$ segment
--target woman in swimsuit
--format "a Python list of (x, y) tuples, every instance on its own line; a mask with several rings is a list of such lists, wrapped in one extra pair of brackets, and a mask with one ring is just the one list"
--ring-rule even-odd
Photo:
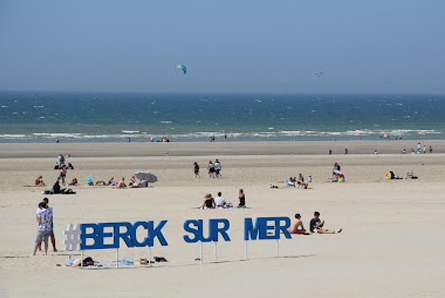
[(245, 204), (245, 195), (243, 189), (240, 189), (239, 192), (239, 205), (236, 207), (240, 208), (244, 208), (246, 207)]
[(210, 160), (207, 168), (208, 170), (209, 178), (215, 178), (215, 166), (211, 160)]
[(214, 199), (211, 194), (210, 195), (209, 193), (204, 196), (204, 201), (202, 205), (197, 207), (196, 209), (214, 209), (216, 206)]

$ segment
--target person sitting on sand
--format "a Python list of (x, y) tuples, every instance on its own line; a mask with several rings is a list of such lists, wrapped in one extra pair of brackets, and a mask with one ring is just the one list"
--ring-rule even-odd
[(226, 202), (224, 198), (222, 197), (222, 193), (220, 192), (218, 192), (218, 197), (216, 198), (215, 199), (216, 208), (224, 208), (226, 206)]
[(298, 188), (304, 188), (306, 184), (305, 183), (303, 175), (300, 173), (298, 178), (297, 181)]
[(216, 205), (215, 206), (215, 201), (211, 194), (209, 193), (204, 196), (204, 201), (202, 205), (197, 207), (197, 209), (214, 209)]
[(245, 195), (243, 189), (239, 189), (239, 206), (238, 204), (237, 208), (246, 208)]
[(76, 177), (74, 177), (71, 182), (72, 183), (67, 184), (70, 186), (76, 186), (78, 183), (78, 181)]
[(298, 212), (296, 215), (295, 213), (295, 219), (293, 219), (291, 220), (291, 224), (288, 230), (291, 234), (304, 234), (306, 231), (304, 227), (303, 223), (301, 220), (301, 216)]
[(125, 179), (123, 176), (122, 178), (118, 183), (116, 187), (119, 188), (126, 188), (127, 186), (125, 183)]
[(43, 176), (38, 176), (35, 181), (35, 186), (43, 186), (47, 185), (43, 182)]
[(142, 186), (142, 181), (138, 181), (140, 182), (136, 182), (132, 184), (131, 188), (141, 188)]
[(57, 162), (55, 162), (55, 164), (53, 168), (55, 170), (61, 169), (60, 168), (59, 163)]
[(135, 176), (131, 176), (133, 177), (130, 179), (129, 186), (133, 186), (136, 182), (136, 180)]
[(114, 182), (114, 177), (111, 177), (108, 181), (107, 185), (111, 185), (116, 182)]
[(314, 218), (311, 219), (310, 224), (310, 231), (313, 233), (326, 234), (330, 234), (341, 233), (343, 229), (339, 229), (337, 232), (334, 230), (323, 229), (323, 228), (325, 221), (320, 219), (320, 213), (316, 211), (315, 213), (314, 211)]

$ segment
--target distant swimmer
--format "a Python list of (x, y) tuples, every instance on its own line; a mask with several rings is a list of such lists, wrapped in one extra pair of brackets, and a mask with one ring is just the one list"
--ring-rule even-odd
[(316, 73), (317, 76), (320, 77), (323, 75), (323, 72), (320, 72)]

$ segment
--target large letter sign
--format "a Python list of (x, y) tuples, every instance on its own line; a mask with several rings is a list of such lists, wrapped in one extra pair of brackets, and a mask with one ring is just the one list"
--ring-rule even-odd
[[(291, 222), (290, 218), (286, 217), (257, 217), (254, 226), (253, 223), (252, 218), (245, 218), (244, 225), (244, 240), (255, 240), (258, 238), (259, 240), (274, 239), (280, 239), (280, 230), (287, 239), (292, 238), (290, 234), (287, 229), (290, 226)], [(272, 231), (274, 232), (268, 235), (268, 231)], [(271, 223), (271, 225), (268, 224)]]
[[(225, 241), (230, 241), (230, 236), (226, 233), (230, 226), (230, 222), (226, 219), (209, 219), (209, 235), (206, 239), (203, 234), (203, 219), (198, 220), (186, 220), (183, 227), (186, 232), (191, 233), (193, 237), (186, 235), (183, 236), (184, 240), (189, 243), (195, 243), (199, 241), (204, 242), (218, 242), (220, 233)], [(222, 225), (222, 227), (219, 226), (220, 222)]]
[[(112, 223), (102, 223), (96, 224), (92, 223), (80, 225), (81, 233), (81, 244), (80, 249), (83, 250), (118, 248), (120, 247), (120, 239), (123, 239), (127, 247), (143, 247), (147, 246), (152, 247), (154, 244), (154, 239), (157, 238), (162, 246), (167, 246), (168, 244), (163, 235), (161, 230), (167, 222), (167, 220), (162, 220), (154, 229), (154, 221), (148, 221), (145, 222), (141, 221), (132, 224), (128, 222)], [(147, 230), (147, 235), (142, 242), (139, 242), (136, 236), (137, 230), (140, 226)], [(106, 238), (112, 238), (112, 244), (104, 244)], [(112, 228), (114, 232), (104, 232), (105, 228)], [(87, 239), (91, 239), (95, 242), (91, 244), (87, 244)], [(121, 228), (125, 228), (125, 231), (121, 232)]]

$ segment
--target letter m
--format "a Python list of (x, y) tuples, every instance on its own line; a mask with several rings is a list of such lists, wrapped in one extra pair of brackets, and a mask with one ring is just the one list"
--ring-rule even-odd
[(258, 238), (259, 232), (260, 227), (262, 223), (261, 222), (261, 218), (257, 218), (254, 226), (253, 223), (252, 218), (245, 218), (244, 223), (244, 240), (255, 240)]

